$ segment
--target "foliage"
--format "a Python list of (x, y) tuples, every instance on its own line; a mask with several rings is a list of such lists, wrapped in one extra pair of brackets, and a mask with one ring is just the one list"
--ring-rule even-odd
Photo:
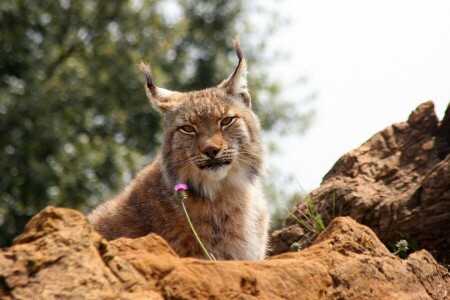
[(293, 252), (297, 252), (301, 250), (302, 248), (301, 244), (297, 242), (295, 242), (291, 244), (290, 249)]
[[(205, 1), (182, 0), (176, 1), (144, 0), (97, 1), (93, 0), (69, 1), (10, 0), (0, 2), (0, 152), (0, 167), (3, 173), (0, 179), (0, 246), (6, 245), (20, 232), (30, 217), (47, 205), (68, 206), (86, 211), (107, 197), (131, 178), (133, 173), (152, 157), (157, 151), (161, 128), (159, 117), (149, 106), (144, 94), (142, 77), (135, 66), (142, 60), (150, 61), (157, 85), (176, 90), (198, 89), (217, 84), (231, 72), (236, 61), (229, 40), (236, 35), (245, 36), (251, 27), (247, 18), (252, 7), (242, 1)], [(250, 86), (256, 107), (266, 129), (270, 130), (287, 120), (292, 124), (303, 125), (303, 119), (277, 97), (280, 86), (270, 81), (267, 68), (260, 67), (250, 74)], [(242, 43), (250, 68), (259, 63), (264, 43), (253, 49), (243, 39)], [(268, 108), (261, 105), (262, 99), (272, 99)]]
[[(340, 207), (336, 207), (337, 201), (335, 192), (333, 192), (330, 198), (330, 202), (323, 206), (318, 205), (317, 202), (315, 203), (311, 194), (307, 194), (301, 197), (300, 203), (295, 206), (291, 211), (286, 209), (288, 220), (289, 218), (288, 225), (292, 221), (297, 222), (303, 231), (303, 236), (297, 241), (291, 244), (291, 251), (296, 251), (304, 246), (309, 246), (321, 232), (323, 232), (331, 221), (335, 218), (342, 215), (342, 201)], [(297, 200), (292, 203), (298, 202), (298, 197)]]
[[(409, 234), (405, 232), (397, 231), (396, 232), (400, 239), (397, 243), (391, 242), (387, 242), (388, 246), (394, 254), (399, 256), (401, 258), (407, 258), (409, 254), (418, 250), (419, 248), (417, 241)], [(404, 245), (405, 243), (406, 247)]]
[(313, 235), (317, 235), (327, 228), (325, 224), (328, 224), (331, 220), (329, 218), (327, 223), (324, 223), (323, 215), (327, 215), (323, 212), (319, 212), (314, 205), (314, 204), (310, 195), (307, 195), (303, 200), (306, 205), (306, 212), (304, 212), (300, 209), (297, 211), (299, 214), (298, 218), (295, 214), (288, 211), (288, 215), (292, 218), (308, 231), (308, 235), (312, 234)]

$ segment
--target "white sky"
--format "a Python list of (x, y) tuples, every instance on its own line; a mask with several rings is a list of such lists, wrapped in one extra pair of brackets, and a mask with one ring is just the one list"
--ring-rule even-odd
[[(275, 69), (274, 77), (285, 82), (294, 94), (300, 89), (317, 92), (318, 96), (313, 104), (317, 114), (315, 121), (305, 136), (284, 138), (281, 144), (283, 151), (280, 155), (271, 158), (272, 164), (276, 164), (286, 174), (290, 174), (308, 191), (319, 186), (322, 178), (340, 156), (357, 147), (377, 132), (393, 123), (404, 121), (419, 104), (428, 100), (434, 100), (437, 114), (441, 119), (450, 100), (450, 1), (443, 0), (425, 1), (407, 0), (403, 1), (297, 0), (276, 1), (282, 16), (290, 17), (291, 24), (280, 29), (268, 43), (273, 50), (280, 48), (290, 54), (290, 60), (281, 62)], [(307, 76), (308, 83), (299, 87), (291, 83), (301, 76)]]

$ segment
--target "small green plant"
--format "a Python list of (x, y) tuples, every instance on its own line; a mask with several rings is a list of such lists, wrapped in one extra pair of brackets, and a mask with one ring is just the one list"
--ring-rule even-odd
[(409, 246), (409, 248), (413, 251), (417, 251), (419, 248), (416, 240), (409, 234), (404, 232), (398, 231), (395, 232), (400, 236), (400, 237), (408, 242)]
[[(334, 192), (331, 201), (332, 199), (331, 217), (326, 211), (322, 212), (318, 211), (315, 206), (311, 196), (309, 195), (305, 196), (305, 201), (307, 209), (306, 212), (298, 211), (300, 215), (300, 218), (295, 215), (286, 209), (289, 215), (295, 220), (312, 233), (317, 234), (321, 232), (326, 229), (326, 224), (328, 223), (337, 216), (336, 209), (336, 196)], [(341, 207), (338, 213), (340, 216)]]
[[(314, 202), (312, 196), (305, 192), (302, 186), (297, 181), (300, 191), (296, 195), (292, 197), (289, 206), (295, 205), (300, 197), (304, 203), (291, 212), (285, 205), (277, 204), (281, 209), (288, 215), (287, 224), (291, 224), (292, 220), (293, 220), (299, 224), (303, 231), (300, 235), (299, 245), (303, 248), (311, 244), (314, 239), (323, 231), (324, 231), (328, 223), (337, 216), (341, 214), (343, 201), (340, 202), (341, 206), (337, 205), (336, 196), (334, 189), (328, 205), (325, 202), (325, 208), (318, 208)], [(277, 211), (277, 215), (279, 219), (285, 219), (280, 217), (282, 214)], [(293, 243), (292, 247), (297, 247), (295, 243)], [(277, 197), (273, 199), (277, 201)], [(281, 221), (279, 223), (281, 227)]]
[(290, 249), (293, 252), (297, 252), (301, 250), (302, 248), (301, 244), (299, 242), (295, 242), (291, 244)]
[(290, 216), (299, 223), (307, 229), (312, 232), (316, 232), (316, 230), (314, 225), (306, 215), (301, 212), (299, 212), (301, 215), (307, 219), (307, 221), (305, 221), (299, 218), (294, 214), (287, 209), (286, 210), (287, 212), (289, 216)]
[(308, 210), (308, 215), (317, 232), (321, 232), (325, 229), (325, 225), (323, 221), (322, 216), (316, 209), (310, 195), (306, 198), (306, 203)]
[(184, 213), (189, 225), (192, 232), (197, 242), (205, 255), (209, 260), (214, 261), (216, 260), (214, 256), (209, 252), (207, 250), (203, 244), (195, 229), (194, 225), (192, 223), (188, 213), (184, 202), (187, 200), (188, 196), (186, 190), (188, 190), (188, 188), (187, 184), (183, 183), (179, 183), (174, 188), (177, 198), (180, 199)]
[(394, 255), (398, 255), (401, 251), (402, 252), (406, 253), (409, 248), (408, 246), (409, 246), (408, 242), (405, 240), (403, 239), (399, 241), (395, 244), (395, 246), (397, 249), (394, 253)]
[(417, 241), (413, 238), (407, 233), (399, 231), (395, 231), (399, 236), (401, 238), (398, 242), (394, 243), (392, 242), (388, 242), (389, 247), (393, 253), (401, 258), (406, 258), (408, 255), (410, 253), (418, 250), (418, 246)]

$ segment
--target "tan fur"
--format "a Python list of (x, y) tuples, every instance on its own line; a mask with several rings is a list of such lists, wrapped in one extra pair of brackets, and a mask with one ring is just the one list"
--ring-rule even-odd
[[(121, 237), (139, 237), (154, 232), (164, 237), (179, 255), (205, 258), (194, 238), (182, 211), (180, 200), (174, 194), (174, 185), (184, 181), (189, 187), (186, 205), (193, 224), (206, 247), (217, 259), (261, 259), (265, 257), (268, 235), (269, 215), (260, 184), (260, 179), (264, 169), (264, 158), (259, 121), (251, 109), (251, 101), (246, 82), (246, 65), (239, 47), (239, 42), (234, 42), (240, 63), (232, 75), (217, 87), (186, 93), (173, 92), (158, 88), (154, 85), (149, 66), (142, 63), (141, 68), (147, 79), (146, 91), (154, 107), (161, 112), (164, 122), (164, 137), (161, 154), (149, 165), (139, 172), (129, 186), (113, 199), (97, 207), (89, 216), (89, 220), (100, 234), (109, 240)], [(187, 131), (195, 129), (193, 134)]]

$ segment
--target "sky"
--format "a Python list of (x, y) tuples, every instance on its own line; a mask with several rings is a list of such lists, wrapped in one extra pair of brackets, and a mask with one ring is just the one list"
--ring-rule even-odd
[[(316, 119), (305, 135), (280, 138), (280, 153), (271, 156), (269, 164), (277, 166), (284, 176), (292, 175), (297, 189), (300, 184), (307, 192), (318, 187), (323, 177), (342, 155), (359, 146), (373, 135), (391, 124), (407, 120), (410, 113), (420, 104), (429, 100), (434, 100), (437, 115), (441, 119), (450, 100), (450, 1), (417, 1), (413, 0), (401, 1), (371, 1), (323, 0), (319, 1), (287, 0), (276, 2), (280, 16), (290, 18), (290, 24), (280, 28), (270, 41), (268, 52), (281, 49), (289, 55), (289, 59), (278, 62), (271, 74), (286, 85), (285, 93), (290, 97), (299, 98), (312, 92), (317, 93), (317, 97), (309, 106), (316, 110)], [(304, 76), (308, 79), (306, 84), (296, 84), (295, 79)], [(303, 101), (298, 101), (300, 107)]]

